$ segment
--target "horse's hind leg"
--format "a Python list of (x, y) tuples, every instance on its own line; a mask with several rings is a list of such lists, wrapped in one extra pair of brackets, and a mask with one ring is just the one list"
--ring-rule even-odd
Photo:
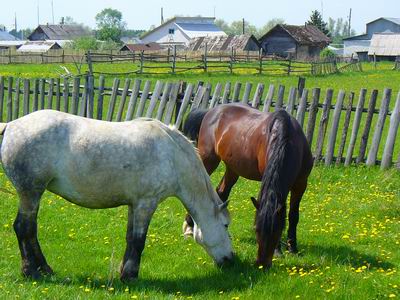
[(138, 278), (141, 257), (145, 244), (146, 237), (151, 218), (156, 208), (156, 204), (153, 202), (143, 202), (136, 207), (129, 206), (128, 215), (128, 221), (126, 239), (126, 251), (121, 266), (121, 281), (128, 282)]
[(297, 244), (297, 225), (299, 221), (299, 208), (301, 199), (306, 189), (307, 185), (307, 179), (301, 180), (295, 183), (294, 187), (291, 190), (290, 204), (289, 217), (288, 238), (287, 243), (288, 251), (291, 253), (298, 253)]
[(20, 204), (17, 217), (14, 223), (14, 229), (18, 240), (22, 261), (22, 271), (25, 276), (36, 278), (40, 277), (41, 273), (46, 274), (52, 274), (53, 272), (49, 265), (48, 265), (40, 247), (37, 236), (37, 218), (41, 196), (43, 195), (44, 189), (38, 190), (26, 191), (18, 192), (20, 199)]

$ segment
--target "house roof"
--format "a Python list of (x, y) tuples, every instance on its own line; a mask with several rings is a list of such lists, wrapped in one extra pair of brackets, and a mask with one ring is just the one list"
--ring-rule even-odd
[(58, 49), (62, 48), (60, 46), (57, 42), (53, 41), (28, 41), (17, 50), (19, 52), (29, 52), (44, 53), (50, 50), (51, 49)]
[(174, 17), (157, 27), (147, 32), (141, 36), (141, 40), (142, 39), (155, 32), (159, 29), (170, 24), (174, 23), (186, 34), (191, 38), (202, 36), (213, 35), (227, 35), (223, 31), (214, 24), (215, 18), (211, 17)]
[(317, 44), (328, 44), (331, 42), (330, 38), (321, 31), (316, 27), (312, 25), (302, 25), (300, 26), (294, 25), (278, 24), (263, 36), (260, 41), (264, 39), (270, 35), (275, 31), (281, 29), (287, 32), (294, 40), (300, 44), (310, 45)]
[(18, 41), (18, 39), (6, 31), (4, 31), (0, 30), (0, 41)]
[(126, 44), (119, 50), (122, 51), (126, 50), (134, 52), (135, 51), (158, 51), (162, 49), (162, 47), (157, 43), (156, 43), (152, 42), (154, 43), (142, 44)]
[(368, 53), (369, 55), (386, 56), (400, 56), (400, 34), (386, 33), (385, 34), (381, 33), (382, 34), (374, 34), (372, 38), (370, 47)]
[(398, 25), (400, 25), (400, 18), (394, 18), (382, 17), (380, 18), (379, 18), (368, 23), (367, 24), (367, 25), (375, 22), (381, 20), (385, 20), (389, 21)]
[(28, 38), (30, 40), (33, 35), (38, 32), (42, 32), (46, 35), (48, 40), (69, 40), (90, 35), (90, 33), (83, 26), (79, 25), (39, 25)]
[(233, 48), (237, 50), (246, 50), (246, 47), (251, 40), (252, 40), (259, 46), (258, 40), (252, 35), (237, 35), (235, 36), (232, 35), (228, 36), (218, 36), (198, 37), (191, 40), (188, 49), (192, 51), (196, 51), (203, 50), (206, 44), (209, 51), (225, 51)]
[(360, 34), (362, 35), (358, 35), (346, 38), (343, 38), (344, 41), (355, 40), (369, 40), (369, 38), (367, 34)]

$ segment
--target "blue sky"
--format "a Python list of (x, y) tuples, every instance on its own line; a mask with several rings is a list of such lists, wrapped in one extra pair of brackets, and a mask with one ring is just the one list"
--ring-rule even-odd
[[(267, 0), (262, 1), (258, 0), (235, 1), (231, 0), (188, 0), (184, 1), (172, 0), (155, 0), (139, 1), (117, 0), (53, 0), (55, 19), (57, 23), (62, 16), (71, 16), (77, 21), (93, 27), (95, 26), (94, 16), (104, 8), (112, 7), (120, 10), (129, 28), (136, 29), (147, 29), (152, 25), (158, 25), (160, 21), (160, 8), (164, 6), (164, 14), (165, 18), (178, 14), (183, 15), (194, 15), (213, 16), (215, 7), (216, 17), (224, 19), (229, 22), (243, 18), (257, 26), (262, 26), (269, 20), (273, 18), (282, 18), (289, 24), (304, 24), (313, 9), (323, 10), (325, 19), (343, 17), (348, 17), (349, 8), (353, 8), (353, 27), (359, 34), (365, 30), (365, 24), (370, 21), (382, 16), (389, 17), (400, 17), (400, 0), (382, 0), (372, 5), (367, 4), (367, 0), (337, 0), (333, 1), (307, 0), (300, 1), (290, 0), (271, 1)], [(37, 2), (40, 7), (40, 24), (52, 23), (51, 0), (12, 0), (2, 4), (0, 11), (0, 24), (6, 25), (9, 29), (13, 29), (14, 14), (17, 14), (19, 28), (32, 27), (37, 26)]]

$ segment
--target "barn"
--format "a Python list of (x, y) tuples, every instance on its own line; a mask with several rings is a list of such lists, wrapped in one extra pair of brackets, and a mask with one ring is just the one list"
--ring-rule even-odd
[(278, 24), (263, 36), (259, 41), (264, 52), (269, 55), (276, 55), (301, 60), (310, 60), (318, 58), (322, 49), (328, 46), (331, 41), (327, 36), (316, 27), (312, 25), (306, 25), (298, 26), (294, 25)]
[(45, 53), (49, 51), (49, 50), (53, 50), (62, 49), (60, 45), (57, 42), (53, 41), (28, 41), (17, 50), (17, 52), (32, 53)]
[(400, 58), (400, 34), (388, 33), (382, 33), (380, 34), (374, 34), (371, 40), (371, 44), (369, 48), (368, 55), (371, 60), (374, 56), (378, 60), (383, 60), (396, 61), (397, 58)]
[(162, 50), (162, 47), (157, 43), (150, 43), (146, 44), (126, 44), (119, 50), (122, 51), (136, 52), (147, 51), (158, 51)]
[(83, 26), (79, 25), (69, 25), (61, 24), (59, 25), (39, 25), (28, 37), (28, 41), (56, 41), (59, 46), (63, 46), (66, 43), (73, 40), (78, 38), (90, 36), (92, 35), (90, 31), (86, 30)]
[(186, 47), (193, 38), (209, 36), (226, 36), (226, 34), (214, 24), (215, 18), (203, 17), (175, 17), (157, 27), (141, 36), (142, 43), (146, 43), (155, 42), (167, 46), (171, 46), (176, 45), (182, 47)]
[(193, 51), (199, 51), (204, 50), (207, 44), (207, 51), (229, 51), (232, 49), (238, 51), (259, 51), (260, 47), (259, 43), (257, 39), (254, 35), (232, 35), (228, 36), (218, 36), (198, 37), (190, 40), (188, 50)]
[(377, 19), (366, 24), (366, 33), (364, 34), (343, 39), (344, 47), (344, 56), (350, 57), (356, 53), (358, 53), (361, 60), (366, 60), (367, 56), (373, 35), (377, 33), (400, 33), (400, 18), (390, 18), (382, 17)]

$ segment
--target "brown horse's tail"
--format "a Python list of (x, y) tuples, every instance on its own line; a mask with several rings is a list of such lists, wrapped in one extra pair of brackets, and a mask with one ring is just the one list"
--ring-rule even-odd
[(208, 110), (201, 109), (197, 109), (191, 112), (190, 112), (184, 123), (183, 132), (185, 136), (191, 140), (196, 142), (197, 143), (201, 126), (203, 120), (208, 111)]
[[(272, 253), (279, 241), (280, 236), (285, 226), (286, 212), (286, 200), (290, 187), (290, 182), (292, 182), (296, 172), (295, 162), (293, 157), (294, 155), (290, 141), (291, 133), (293, 129), (290, 116), (284, 109), (273, 113), (271, 123), (268, 130), (269, 138), (268, 152), (267, 154), (268, 162), (263, 175), (261, 188), (259, 196), (258, 209), (256, 223), (256, 231), (259, 240), (270, 250), (266, 252)], [(266, 257), (260, 259), (264, 261), (272, 258), (272, 255), (270, 258)]]

